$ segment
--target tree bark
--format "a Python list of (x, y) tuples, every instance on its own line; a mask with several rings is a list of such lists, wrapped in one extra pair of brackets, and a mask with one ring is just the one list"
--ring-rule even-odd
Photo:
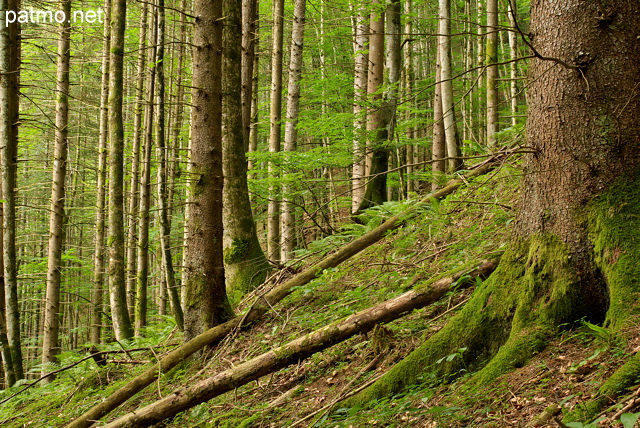
[[(270, 115), (269, 153), (280, 153), (281, 145), (282, 74), (283, 36), (283, 30), (284, 0), (273, 0), (273, 19), (271, 65)], [(276, 182), (279, 176), (279, 168), (272, 159), (268, 166), (268, 174), (271, 181), (269, 188), (269, 197), (267, 219), (267, 256), (269, 260), (276, 263), (280, 261), (280, 189)]]
[(165, 135), (165, 80), (164, 76), (165, 10), (164, 0), (158, 0), (157, 44), (156, 63), (157, 97), (157, 126), (156, 131), (158, 162), (157, 173), (158, 189), (158, 214), (161, 236), (161, 253), (162, 271), (166, 284), (171, 310), (177, 325), (180, 330), (184, 328), (182, 308), (176, 283), (171, 250), (171, 229), (169, 219), (169, 212), (167, 188), (167, 151)]
[(257, 35), (258, 5), (258, 0), (242, 0), (241, 22), (242, 45), (241, 68), (241, 96), (243, 131), (244, 151), (249, 151), (250, 134), (252, 119), (251, 109), (253, 97), (253, 85), (254, 71), (254, 65), (256, 58), (256, 48), (258, 40)]
[[(172, 351), (155, 365), (138, 376), (110, 396), (78, 418), (67, 425), (67, 428), (88, 427), (153, 382), (162, 373), (166, 373), (178, 364), (204, 347), (219, 341), (238, 327), (248, 325), (254, 322), (297, 288), (309, 283), (324, 271), (335, 267), (382, 239), (390, 232), (402, 226), (406, 220), (410, 218), (416, 213), (416, 208), (412, 209), (390, 218), (377, 228), (371, 231), (285, 282), (275, 287), (260, 298), (244, 315), (236, 317), (222, 324), (212, 328), (195, 337), (183, 345)], [(448, 185), (426, 197), (422, 202), (427, 203), (431, 198), (440, 199), (450, 194), (474, 177), (480, 176), (492, 170), (498, 165), (502, 158), (491, 158), (474, 169), (462, 179), (451, 180)]]
[[(6, 387), (13, 385), (16, 381), (15, 370), (14, 372), (11, 353), (11, 349), (7, 334), (6, 315), (6, 306), (4, 288), (5, 284), (4, 277), (4, 252), (3, 250), (4, 236), (3, 228), (0, 226), (0, 349), (2, 361), (2, 366)], [(0, 203), (0, 225), (3, 225), (3, 204)], [(0, 201), (2, 198), (2, 190), (1, 181), (2, 177), (0, 175)]]
[(222, 2), (211, 2), (207, 0), (195, 0), (194, 13), (198, 18), (195, 23), (193, 46), (193, 78), (191, 131), (190, 188), (191, 202), (189, 206), (189, 219), (186, 243), (187, 261), (185, 279), (186, 283), (185, 322), (185, 341), (188, 341), (204, 331), (229, 319), (233, 313), (226, 294), (224, 272), (222, 203), (223, 197), (222, 136), (222, 101), (221, 84), (222, 62)]
[(366, 159), (366, 138), (367, 110), (365, 106), (367, 97), (367, 85), (369, 62), (369, 54), (367, 50), (368, 42), (368, 30), (366, 10), (363, 8), (359, 8), (354, 27), (354, 52), (355, 56), (354, 65), (354, 103), (353, 107), (354, 123), (353, 157), (352, 178), (352, 205), (351, 212), (356, 213), (363, 199), (365, 191)]
[(370, 16), (369, 53), (369, 64), (367, 90), (370, 107), (367, 118), (367, 137), (368, 143), (366, 159), (367, 167), (366, 175), (368, 179), (362, 201), (357, 210), (356, 214), (370, 207), (384, 203), (387, 199), (386, 190), (386, 172), (388, 168), (389, 149), (385, 146), (388, 134), (385, 124), (387, 110), (383, 104), (383, 97), (380, 91), (384, 80), (384, 47), (385, 15), (384, 11), (373, 11)]
[(90, 341), (94, 344), (101, 343), (103, 304), (104, 262), (105, 205), (107, 146), (107, 135), (109, 83), (110, 29), (110, 16), (111, 0), (105, 0), (104, 6), (105, 18), (103, 33), (102, 72), (100, 104), (97, 182), (95, 237), (94, 244), (94, 259), (93, 288), (91, 296), (91, 302), (92, 308)]
[(153, 148), (153, 130), (155, 106), (154, 102), (157, 62), (157, 10), (153, 10), (149, 24), (151, 30), (150, 38), (151, 46), (148, 52), (148, 63), (151, 64), (147, 84), (147, 97), (144, 116), (144, 142), (142, 151), (139, 206), (137, 210), (138, 222), (136, 277), (134, 313), (134, 325), (135, 335), (139, 336), (143, 327), (147, 325), (148, 294), (149, 280), (149, 240), (151, 193), (151, 155)]
[[(248, 135), (245, 128), (242, 114), (244, 110), (242, 94), (243, 82), (237, 71), (241, 66), (242, 37), (241, 8), (234, 2), (225, 0), (223, 4), (225, 20), (223, 28), (223, 116), (223, 142), (224, 198), (223, 203), (224, 217), (224, 243), (226, 287), (232, 301), (237, 302), (247, 293), (254, 289), (264, 281), (269, 270), (269, 265), (259, 242), (250, 202), (247, 178), (246, 142), (244, 138)], [(252, 80), (247, 84), (252, 86)]]
[(108, 150), (109, 166), (109, 217), (108, 226), (109, 282), (110, 300), (114, 332), (117, 340), (132, 338), (133, 332), (127, 307), (125, 273), (125, 266), (123, 192), (124, 180), (124, 142), (123, 97), (124, 36), (126, 21), (126, 0), (113, 0), (111, 23), (110, 81), (108, 134), (109, 138)]
[(366, 333), (379, 324), (389, 322), (401, 317), (412, 311), (434, 303), (451, 291), (453, 284), (457, 282), (457, 291), (476, 284), (475, 278), (486, 278), (495, 268), (496, 262), (485, 262), (471, 273), (461, 272), (441, 279), (427, 286), (422, 286), (343, 319), (335, 322), (243, 363), (199, 382), (192, 386), (179, 389), (164, 398), (124, 416), (106, 425), (107, 428), (130, 427), (144, 427), (171, 417), (181, 412), (275, 371), (301, 361), (320, 351), (339, 343), (357, 334)]
[(459, 141), (455, 116), (453, 91), (452, 76), (451, 51), (451, 9), (450, 0), (439, 0), (439, 18), (438, 49), (441, 77), (440, 82), (442, 109), (444, 129), (447, 153), (447, 169), (451, 172), (455, 171), (461, 167), (462, 162), (460, 158)]
[(446, 142), (443, 115), (443, 110), (441, 92), (442, 85), (441, 80), (441, 67), (439, 59), (439, 50), (436, 53), (436, 63), (435, 80), (433, 110), (434, 118), (433, 127), (432, 150), (432, 181), (431, 186), (432, 190), (436, 190), (440, 185), (443, 176), (446, 170)]
[[(0, 155), (2, 159), (3, 212), (4, 242), (4, 288), (6, 308), (6, 320), (8, 340), (11, 348), (12, 363), (17, 381), (24, 378), (23, 362), (21, 344), (20, 310), (18, 296), (16, 245), (16, 189), (19, 107), (20, 30), (18, 22), (1, 26), (0, 33), (0, 87)], [(5, 0), (0, 2), (0, 10), (18, 10), (19, 4), (18, 0)]]
[[(48, 251), (47, 280), (44, 314), (44, 329), (42, 362), (45, 368), (43, 374), (47, 371), (46, 364), (55, 362), (60, 349), (59, 342), (61, 277), (65, 214), (65, 197), (68, 144), (68, 132), (70, 51), (70, 24), (69, 19), (60, 24), (60, 32), (58, 41), (56, 118), (54, 157), (50, 212)], [(67, 16), (71, 16), (71, 0), (60, 0), (60, 10)], [(50, 376), (43, 381), (46, 383), (51, 382), (54, 378)]]
[(148, 3), (144, 2), (142, 6), (139, 35), (137, 73), (135, 95), (136, 99), (133, 122), (132, 154), (131, 165), (130, 196), (128, 210), (129, 222), (127, 230), (126, 249), (126, 258), (127, 304), (130, 315), (135, 319), (135, 304), (137, 273), (136, 267), (137, 255), (137, 235), (140, 181), (140, 151), (142, 131), (142, 118), (144, 109), (144, 86), (146, 73), (147, 41), (148, 11)]
[[(300, 109), (300, 83), (302, 72), (306, 0), (295, 0), (294, 15), (290, 55), (287, 96), (286, 118), (284, 138), (284, 151), (290, 153), (296, 150), (298, 135), (297, 128)], [(294, 187), (285, 176), (282, 194), (282, 220), (281, 243), (281, 258), (283, 262), (291, 261), (295, 243), (295, 208), (293, 202), (293, 193)]]
[(487, 81), (486, 85), (487, 107), (487, 146), (494, 147), (496, 143), (495, 134), (498, 130), (498, 64), (498, 0), (487, 0), (486, 4), (487, 20), (486, 49), (486, 77)]

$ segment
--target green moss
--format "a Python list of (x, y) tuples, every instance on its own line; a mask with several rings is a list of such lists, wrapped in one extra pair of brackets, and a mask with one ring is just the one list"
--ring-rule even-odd
[[(639, 313), (638, 296), (640, 289), (640, 237), (637, 232), (640, 228), (640, 177), (623, 179), (589, 203), (581, 215), (586, 224), (590, 239), (594, 247), (595, 262), (604, 275), (609, 288), (610, 304), (606, 317), (605, 326), (614, 333), (624, 328)], [(600, 388), (595, 398), (579, 406), (565, 417), (567, 421), (578, 420), (585, 421), (593, 418), (616, 397), (625, 392), (630, 387), (637, 384), (640, 378), (640, 357), (636, 354), (611, 376)]]
[(606, 319), (605, 326), (615, 331), (621, 328), (627, 319), (632, 315), (640, 313), (637, 296), (640, 291), (640, 284), (637, 280), (640, 276), (640, 237), (637, 233), (640, 229), (640, 178), (622, 180), (606, 192), (593, 200), (588, 204), (583, 216), (586, 220), (589, 236), (594, 246), (595, 261), (598, 267), (604, 274), (609, 288), (610, 304)]
[[(488, 280), (478, 288), (465, 308), (442, 329), (392, 369), (379, 381), (364, 391), (338, 406), (350, 407), (393, 395), (412, 385), (428, 379), (435, 379), (439, 382), (446, 382), (467, 372), (481, 369), (470, 381), (470, 385), (475, 386), (490, 384), (499, 376), (517, 367), (523, 366), (534, 354), (545, 348), (548, 339), (556, 333), (559, 325), (580, 318), (581, 314), (575, 312), (579, 295), (578, 278), (571, 266), (567, 248), (556, 236), (541, 235), (514, 242), (501, 258), (500, 266)], [(462, 355), (458, 350), (462, 347), (468, 348)]]
[(251, 248), (251, 241), (244, 239), (233, 239), (230, 247), (225, 249), (224, 260), (225, 263), (230, 264), (237, 263), (245, 260)]

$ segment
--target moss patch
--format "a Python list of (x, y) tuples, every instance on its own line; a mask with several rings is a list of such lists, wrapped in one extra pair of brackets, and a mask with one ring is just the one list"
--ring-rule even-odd
[[(531, 356), (543, 349), (549, 338), (556, 334), (560, 325), (578, 319), (582, 314), (576, 313), (576, 302), (579, 297), (578, 277), (571, 266), (567, 248), (556, 236), (541, 235), (514, 242), (502, 258), (497, 270), (475, 293), (464, 309), (441, 330), (408, 356), (371, 387), (343, 403), (339, 407), (351, 407), (397, 394), (407, 387), (429, 379), (445, 382), (473, 370), (482, 369), (471, 378), (469, 385), (478, 386), (489, 384), (501, 375), (525, 364)], [(467, 348), (464, 353), (460, 352), (461, 347)]]

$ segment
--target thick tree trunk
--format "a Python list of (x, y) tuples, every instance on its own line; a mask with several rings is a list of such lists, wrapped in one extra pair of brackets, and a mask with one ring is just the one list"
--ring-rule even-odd
[(91, 325), (90, 342), (94, 344), (100, 343), (102, 328), (104, 268), (104, 245), (105, 223), (105, 202), (106, 178), (107, 134), (109, 83), (110, 32), (110, 10), (111, 0), (105, 0), (104, 6), (105, 14), (105, 20), (103, 32), (103, 43), (102, 74), (100, 104), (98, 156), (97, 178), (96, 215), (94, 249), (93, 287), (91, 297)]
[[(157, 378), (159, 373), (166, 373), (178, 364), (204, 347), (219, 341), (237, 328), (254, 322), (294, 290), (310, 282), (325, 270), (335, 267), (382, 239), (390, 232), (402, 226), (404, 222), (415, 214), (416, 209), (411, 209), (406, 212), (391, 218), (375, 229), (371, 231), (285, 282), (274, 288), (264, 295), (244, 314), (206, 331), (171, 352), (154, 366), (135, 378), (106, 399), (69, 424), (67, 428), (88, 427), (150, 384)], [(474, 177), (480, 176), (494, 169), (502, 159), (492, 158), (471, 171), (465, 178), (452, 180), (448, 185), (424, 198), (425, 203), (433, 198), (440, 199), (450, 194)]]
[(259, 242), (250, 202), (247, 177), (246, 143), (244, 139), (248, 134), (243, 124), (242, 87), (241, 75), (236, 72), (241, 66), (241, 44), (242, 40), (241, 27), (241, 7), (234, 2), (225, 0), (223, 4), (225, 20), (223, 30), (223, 100), (223, 142), (224, 198), (223, 203), (224, 217), (224, 246), (226, 287), (233, 303), (239, 301), (243, 295), (254, 289), (263, 282), (269, 272), (269, 265)]
[[(55, 362), (60, 349), (59, 344), (60, 310), (60, 294), (65, 211), (64, 213), (68, 146), (68, 110), (70, 51), (70, 23), (66, 19), (60, 26), (60, 32), (58, 41), (56, 121), (54, 156), (49, 229), (47, 279), (44, 314), (44, 331), (42, 361), (43, 365)], [(62, 0), (60, 10), (64, 12), (65, 16), (71, 16), (71, 0)], [(54, 377), (47, 377), (44, 382), (51, 382)], [(48, 371), (45, 365), (44, 372)]]
[[(269, 152), (274, 153), (280, 152), (281, 144), (281, 122), (282, 96), (283, 30), (284, 0), (273, 0), (273, 20), (271, 66), (270, 114)], [(273, 262), (280, 262), (280, 188), (275, 182), (279, 174), (279, 167), (275, 165), (274, 161), (270, 161), (268, 167), (268, 174), (272, 182), (269, 187), (269, 196), (267, 220), (267, 257)]]
[(125, 274), (124, 221), (123, 203), (124, 167), (124, 143), (123, 98), (124, 38), (126, 19), (126, 0), (114, 0), (111, 18), (111, 42), (109, 110), (108, 132), (109, 138), (108, 152), (109, 162), (109, 219), (108, 223), (109, 285), (110, 300), (114, 332), (117, 340), (130, 338), (133, 334), (127, 306)]
[(189, 206), (189, 219), (186, 243), (187, 260), (185, 278), (186, 293), (185, 310), (185, 342), (206, 330), (229, 319), (233, 313), (226, 294), (224, 272), (222, 203), (223, 197), (222, 134), (222, 97), (221, 84), (222, 62), (222, 2), (211, 2), (207, 0), (195, 0), (193, 13), (200, 18), (195, 21), (193, 45), (193, 78), (191, 131), (190, 188), (191, 202)]
[(495, 268), (496, 262), (485, 262), (471, 272), (462, 272), (443, 278), (428, 285), (418, 287), (401, 295), (326, 326), (232, 368), (205, 379), (192, 386), (180, 389), (158, 401), (105, 425), (109, 428), (128, 427), (144, 427), (171, 417), (181, 412), (275, 371), (301, 361), (320, 351), (343, 341), (357, 334), (365, 333), (382, 323), (390, 322), (412, 311), (434, 303), (452, 290), (452, 284), (456, 283), (457, 291), (474, 285), (476, 278), (486, 278)]
[[(462, 363), (468, 369), (481, 369), (468, 381), (473, 385), (489, 385), (500, 375), (523, 365), (563, 327), (586, 319), (615, 331), (625, 327), (635, 310), (638, 297), (637, 279), (640, 273), (637, 231), (640, 226), (640, 122), (640, 99), (637, 88), (640, 77), (640, 48), (635, 37), (640, 33), (640, 11), (635, 0), (618, 0), (612, 10), (600, 10), (598, 4), (577, 0), (568, 0), (561, 3), (532, 1), (530, 33), (538, 56), (530, 64), (528, 144), (535, 152), (526, 156), (521, 201), (513, 240), (496, 271), (474, 295), (463, 311), (374, 385), (349, 401), (347, 405), (395, 393), (415, 382), (424, 370), (449, 378), (459, 372)], [(636, 355), (602, 386), (597, 399), (585, 406), (581, 420), (595, 413), (612, 398), (635, 383), (640, 373), (640, 358)], [(464, 358), (444, 365), (432, 365), (440, 358), (454, 352), (460, 346), (467, 347)]]
[[(20, 27), (18, 23), (2, 25), (0, 32), (0, 72), (2, 76), (0, 83), (0, 154), (2, 160), (3, 211), (4, 243), (4, 288), (6, 308), (6, 320), (8, 340), (11, 348), (12, 363), (17, 381), (24, 378), (21, 344), (20, 310), (18, 296), (16, 245), (16, 186), (19, 110)], [(18, 10), (19, 0), (0, 1), (0, 10)]]
[[(297, 128), (300, 109), (300, 82), (302, 73), (303, 57), (303, 50), (306, 4), (306, 0), (295, 0), (294, 18), (291, 43), (289, 69), (287, 95), (286, 118), (284, 138), (284, 152), (292, 152), (296, 150), (298, 135)], [(295, 208), (293, 202), (293, 194), (294, 186), (285, 178), (282, 193), (282, 220), (281, 243), (281, 258), (283, 263), (291, 260), (295, 244)]]

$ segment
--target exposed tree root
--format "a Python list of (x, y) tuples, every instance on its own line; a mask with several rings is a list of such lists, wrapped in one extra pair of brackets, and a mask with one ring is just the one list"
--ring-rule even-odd
[[(624, 327), (630, 316), (638, 312), (638, 301), (640, 270), (640, 238), (637, 234), (640, 229), (640, 179), (615, 185), (612, 190), (592, 200), (580, 215), (593, 249), (591, 259), (605, 286), (610, 303), (605, 318), (597, 308), (590, 308), (584, 291), (593, 289), (593, 279), (575, 267), (572, 250), (553, 235), (540, 235), (514, 240), (503, 257), (499, 268), (474, 294), (463, 310), (440, 331), (393, 368), (379, 381), (363, 392), (339, 404), (340, 407), (351, 407), (396, 394), (408, 386), (419, 383), (425, 373), (430, 373), (442, 382), (446, 382), (469, 370), (477, 372), (464, 384), (467, 389), (492, 384), (497, 377), (522, 366), (562, 329), (586, 319), (606, 326), (613, 333)], [(589, 420), (616, 397), (638, 383), (640, 376), (640, 355), (635, 355), (602, 385), (595, 399), (577, 408), (564, 420)], [(460, 357), (444, 363), (441, 357), (457, 353), (462, 346), (467, 349)]]

